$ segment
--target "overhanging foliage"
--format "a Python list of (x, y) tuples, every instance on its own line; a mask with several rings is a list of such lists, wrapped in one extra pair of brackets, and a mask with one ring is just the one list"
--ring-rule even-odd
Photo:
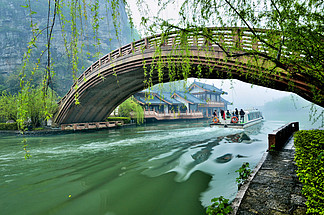
[[(145, 87), (151, 87), (153, 73), (157, 72), (159, 82), (163, 82), (167, 71), (170, 81), (191, 77), (194, 71), (195, 77), (214, 78), (240, 78), (251, 83), (257, 84), (264, 83), (263, 86), (294, 92), (324, 108), (323, 83), (324, 78), (323, 71), (323, 26), (324, 22), (323, 15), (323, 2), (316, 0), (263, 0), (248, 1), (242, 0), (222, 0), (218, 1), (206, 0), (184, 0), (179, 10), (180, 21), (172, 24), (167, 20), (156, 17), (153, 22), (143, 15), (142, 24), (151, 34), (162, 33), (156, 41), (155, 54), (150, 66), (146, 67), (146, 62), (143, 58), (144, 77)], [(93, 31), (97, 42), (95, 46), (100, 45), (100, 40), (98, 36), (98, 26), (100, 22), (98, 16), (99, 0), (88, 3), (84, 0), (80, 1), (68, 0), (54, 0), (52, 6), (49, 3), (48, 44), (50, 50), (51, 30), (57, 21), (56, 16), (60, 17), (64, 37), (68, 55), (71, 57), (73, 66), (75, 104), (79, 103), (78, 81), (75, 76), (78, 62), (77, 54), (80, 50), (80, 33), (78, 27), (82, 25), (82, 21), (91, 17)], [(205, 57), (197, 60), (202, 60), (200, 65), (192, 66), (192, 54), (189, 48), (191, 42), (197, 37), (204, 37), (206, 46), (202, 51), (207, 53)], [(174, 30), (178, 31), (171, 52), (178, 54), (179, 61), (174, 60), (174, 54), (167, 58), (163, 58), (161, 48), (170, 35), (174, 34)], [(210, 60), (213, 54), (211, 47), (218, 47), (224, 54), (224, 62), (231, 62), (233, 66), (223, 66), (221, 62), (214, 62)], [(31, 27), (35, 36), (28, 46), (32, 48), (40, 31), (32, 20), (33, 12), (30, 6), (30, 0), (26, 7), (30, 11), (31, 21)], [(120, 5), (128, 7), (127, 1), (107, 0), (108, 5), (115, 11)], [(222, 71), (231, 70), (244, 62), (244, 67), (236, 68), (235, 74), (231, 73), (222, 77), (216, 68), (222, 66)], [(212, 26), (217, 26), (226, 29), (238, 29), (234, 32), (216, 33), (208, 28)], [(158, 0), (161, 12), (176, 1)], [(71, 27), (72, 33), (69, 44), (63, 29), (67, 23)], [(51, 65), (49, 61), (47, 68), (48, 73), (45, 83), (50, 83)], [(113, 13), (114, 26), (118, 30), (118, 13)], [(248, 46), (244, 43), (247, 30), (252, 40)], [(137, 4), (141, 11), (145, 11), (143, 1), (139, 0)], [(225, 42), (229, 36), (234, 38), (235, 45)], [(23, 81), (24, 73), (22, 73), (22, 92), (25, 86), (29, 86)], [(63, 7), (68, 7), (69, 16), (65, 16)], [(28, 59), (30, 48), (24, 59)], [(91, 8), (91, 13), (87, 13), (87, 8)], [(46, 52), (50, 62), (50, 52)], [(280, 86), (272, 86), (277, 82)], [(24, 106), (22, 101), (22, 111)], [(322, 111), (319, 115), (324, 115)]]

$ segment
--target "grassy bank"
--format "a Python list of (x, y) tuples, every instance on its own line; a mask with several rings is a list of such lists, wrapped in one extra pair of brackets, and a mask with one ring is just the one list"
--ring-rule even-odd
[(298, 167), (297, 174), (300, 180), (303, 185), (302, 191), (307, 199), (306, 206), (307, 204), (307, 214), (324, 214), (324, 130), (310, 130), (308, 131), (300, 131), (295, 134), (295, 139), (294, 143), (296, 148), (295, 160)]

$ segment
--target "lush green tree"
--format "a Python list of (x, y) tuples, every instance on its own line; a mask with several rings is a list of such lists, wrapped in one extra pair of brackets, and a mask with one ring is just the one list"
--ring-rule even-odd
[[(41, 126), (44, 121), (52, 117), (57, 109), (57, 104), (58, 98), (55, 92), (50, 89), (46, 95), (44, 94), (44, 90), (41, 86), (39, 87), (34, 87), (29, 89), (28, 93), (29, 97), (25, 100), (26, 106), (25, 116), (26, 120), (22, 122), (20, 126), (24, 129), (27, 124), (33, 127), (37, 127)], [(18, 121), (19, 96), (14, 94), (13, 95), (4, 91), (3, 91), (0, 97), (0, 119), (5, 122), (9, 120)]]
[[(295, 92), (307, 99), (323, 107), (324, 102), (323, 45), (324, 8), (322, 1), (318, 0), (223, 0), (216, 1), (210, 0), (184, 0), (180, 5), (178, 22), (171, 22), (157, 16), (177, 1), (173, 0), (157, 0), (160, 10), (153, 21), (144, 14), (142, 21), (143, 26), (152, 34), (161, 33), (166, 36), (171, 32), (175, 30), (179, 31), (179, 38), (183, 54), (182, 59), (183, 63), (179, 66), (167, 65), (158, 57), (161, 51), (158, 47), (156, 53), (155, 65), (145, 72), (144, 76), (152, 74), (152, 70), (158, 71), (162, 81), (164, 67), (168, 66), (171, 81), (177, 79), (185, 79), (191, 76), (190, 54), (188, 50), (188, 42), (191, 36), (203, 35), (207, 42), (219, 47), (226, 54), (226, 59), (240, 64), (240, 58), (248, 59), (247, 65), (254, 73), (246, 73), (238, 70), (239, 76), (254, 76), (248, 79), (255, 83), (268, 82), (267, 86), (272, 87), (273, 84), (280, 83), (282, 76), (287, 80), (295, 80), (295, 82), (289, 81), (283, 89)], [(94, 44), (93, 49), (97, 50), (100, 45), (99, 30), (100, 19), (99, 15), (99, 0), (88, 2), (84, 1), (65, 0), (63, 1), (53, 0), (48, 2), (48, 19), (47, 28), (39, 29), (33, 18), (35, 12), (29, 0), (25, 6), (29, 13), (33, 35), (24, 58), (24, 65), (20, 76), (22, 92), (27, 92), (31, 82), (25, 80), (26, 65), (36, 44), (38, 35), (47, 31), (47, 50), (41, 53), (47, 56), (45, 87), (49, 86), (53, 72), (51, 60), (51, 43), (52, 33), (55, 23), (60, 24), (67, 54), (70, 59), (74, 82), (77, 76), (79, 61), (79, 54), (84, 45), (81, 38), (84, 32), (82, 26), (90, 21), (93, 32)], [(238, 43), (234, 47), (221, 40), (227, 35), (220, 33), (214, 34), (208, 27), (223, 27), (241, 27), (249, 30), (253, 39), (258, 43), (258, 48), (245, 49), (241, 44), (244, 38), (239, 29), (236, 33)], [(125, 7), (130, 11), (126, 0), (108, 0), (106, 5), (112, 9), (113, 27), (118, 38), (120, 25), (118, 7)], [(148, 11), (144, 0), (137, 0), (140, 11)], [(305, 83), (306, 92), (300, 91), (293, 83)], [(203, 76), (207, 78), (209, 73), (218, 65), (206, 65), (211, 69)], [(67, 28), (71, 29), (70, 38), (66, 33)], [(278, 80), (272, 81), (267, 77), (274, 77)], [(78, 92), (75, 96), (76, 104), (78, 103)], [(132, 26), (132, 19), (129, 12), (130, 26)], [(22, 101), (20, 111), (25, 109)], [(180, 74), (178, 78), (174, 78), (175, 74)], [(148, 88), (152, 83), (145, 83)], [(231, 78), (230, 75), (220, 78)], [(198, 74), (201, 68), (197, 66)], [(76, 83), (75, 89), (79, 88)], [(22, 96), (20, 101), (25, 100)]]
[[(258, 65), (260, 72), (258, 73), (259, 79), (267, 79), (267, 76), (272, 75), (285, 76), (305, 83), (310, 89), (309, 95), (300, 95), (303, 97), (323, 107), (324, 105), (324, 67), (324, 28), (324, 6), (323, 1), (317, 0), (223, 0), (216, 1), (207, 0), (184, 0), (179, 10), (179, 22), (170, 22), (157, 17), (152, 23), (145, 16), (142, 23), (154, 34), (157, 32), (167, 33), (174, 30), (179, 30), (183, 32), (183, 36), (188, 38), (196, 34), (204, 35), (210, 42), (221, 48), (229, 60), (235, 61), (238, 57), (249, 57), (254, 61), (251, 66)], [(260, 49), (247, 49), (239, 45), (236, 47), (230, 47), (219, 39), (222, 37), (207, 29), (214, 26), (223, 27), (241, 27), (250, 31), (252, 36), (263, 47)], [(176, 3), (173, 1), (159, 0), (160, 11), (168, 9), (168, 5)], [(287, 90), (296, 91), (292, 83), (288, 83)], [(238, 41), (243, 42), (243, 37)], [(257, 78), (254, 82), (258, 83)]]
[(0, 75), (0, 92), (4, 91), (6, 89), (6, 85), (4, 76)]
[(7, 91), (2, 91), (0, 98), (0, 120), (4, 122), (11, 120), (16, 121), (17, 119), (17, 96), (15, 95), (10, 95), (12, 94), (5, 92)]
[(144, 111), (142, 107), (131, 97), (122, 103), (118, 108), (118, 115), (122, 117), (130, 117), (136, 120), (137, 124), (139, 124), (143, 123), (144, 117)]
[[(44, 2), (25, 1), (25, 5), (22, 5), (26, 10), (31, 30), (31, 38), (28, 44), (27, 49), (23, 57), (22, 67), (19, 71), (18, 80), (19, 78), (18, 111), (17, 121), (22, 125), (27, 120), (28, 104), (31, 86), (33, 85), (33, 78), (28, 77), (29, 73), (33, 75), (40, 67), (43, 71), (43, 87), (45, 95), (47, 98), (48, 88), (56, 89), (62, 94), (62, 87), (52, 83), (54, 76), (58, 69), (69, 70), (73, 81), (76, 82), (78, 76), (85, 68), (91, 64), (89, 60), (97, 59), (102, 49), (111, 49), (111, 43), (113, 42), (121, 46), (119, 37), (126, 38), (137, 36), (132, 34), (132, 22), (130, 19), (130, 25), (126, 24), (127, 31), (121, 31), (120, 29), (125, 27), (119, 24), (124, 22), (123, 18), (124, 7), (128, 8), (125, 0), (83, 0), (79, 1), (71, 0), (51, 0)], [(57, 48), (52, 44), (54, 40), (54, 33), (57, 29), (61, 29), (61, 35), (55, 37), (56, 42), (63, 44), (65, 55), (61, 58), (57, 57)], [(109, 32), (113, 30), (115, 34), (108, 33), (111, 37), (103, 42), (98, 32), (104, 30), (99, 28), (99, 23), (113, 24), (107, 28)], [(72, 83), (68, 83), (71, 78), (65, 78), (66, 74), (60, 74), (59, 78), (63, 80), (70, 87)], [(16, 77), (11, 77), (9, 81), (16, 92)], [(68, 60), (68, 64), (55, 64), (55, 61), (62, 61), (63, 58)], [(46, 17), (46, 22), (40, 23), (37, 16)], [(76, 105), (78, 102), (78, 93), (75, 97)], [(28, 68), (31, 62), (33, 63), (33, 68)], [(101, 13), (106, 10), (105, 16)], [(90, 55), (85, 57), (87, 51)], [(76, 84), (75, 89), (79, 88)], [(62, 40), (58, 42), (57, 39)]]
[(55, 92), (50, 89), (48, 90), (50, 90), (46, 95), (42, 87), (36, 87), (38, 88), (34, 88), (30, 89), (28, 100), (28, 111), (27, 118), (30, 119), (31, 123), (33, 127), (38, 127), (46, 120), (51, 118), (56, 110), (57, 110), (57, 103), (58, 98)]

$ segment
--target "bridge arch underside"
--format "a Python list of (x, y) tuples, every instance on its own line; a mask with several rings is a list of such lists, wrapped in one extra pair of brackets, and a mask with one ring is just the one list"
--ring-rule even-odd
[[(86, 81), (81, 81), (76, 91), (72, 87), (70, 92), (61, 102), (59, 106), (59, 110), (55, 117), (55, 122), (61, 124), (105, 121), (110, 114), (120, 104), (132, 95), (139, 91), (145, 89), (144, 80), (152, 79), (151, 84), (156, 84), (160, 82), (169, 82), (170, 78), (167, 63), (164, 64), (163, 71), (163, 77), (159, 77), (158, 73), (155, 69), (150, 76), (149, 71), (158, 57), (154, 57), (155, 53), (155, 49), (148, 49), (141, 53), (136, 53), (115, 59), (110, 63), (97, 68), (89, 75), (85, 76)], [(310, 88), (297, 77), (296, 80), (292, 77), (277, 76), (273, 74), (259, 76), (260, 71), (246, 64), (246, 58), (230, 60), (225, 60), (224, 52), (215, 48), (212, 55), (192, 47), (190, 57), (191, 72), (189, 77), (216, 79), (237, 79), (245, 82), (280, 90), (288, 91), (292, 91), (309, 100), (313, 95)], [(176, 73), (173, 80), (179, 80), (183, 79), (181, 67), (183, 64), (183, 57), (181, 57), (180, 50), (177, 54), (169, 48), (162, 48), (160, 58), (173, 65)], [(80, 104), (75, 105), (75, 96), (77, 92)], [(145, 63), (147, 76), (144, 75), (143, 61)], [(289, 82), (294, 82), (294, 89), (289, 86)], [(198, 64), (201, 69), (198, 74)]]

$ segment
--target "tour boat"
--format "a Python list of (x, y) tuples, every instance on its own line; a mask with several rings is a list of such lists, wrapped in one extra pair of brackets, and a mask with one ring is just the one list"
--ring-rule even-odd
[(231, 116), (230, 117), (226, 117), (225, 115), (225, 119), (224, 121), (223, 117), (217, 116), (213, 118), (213, 122), (210, 125), (210, 127), (214, 127), (214, 126), (222, 128), (232, 128), (243, 129), (262, 122), (263, 118), (262, 113), (258, 110), (253, 110), (244, 110), (245, 114), (243, 119), (239, 116), (232, 115), (233, 112), (231, 112)]

